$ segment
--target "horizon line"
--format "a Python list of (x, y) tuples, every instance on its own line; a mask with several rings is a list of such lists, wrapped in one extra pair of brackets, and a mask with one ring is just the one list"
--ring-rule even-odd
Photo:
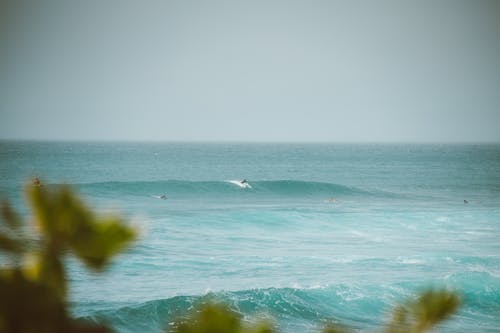
[(449, 141), (445, 140), (441, 141), (418, 141), (406, 140), (396, 141), (380, 140), (366, 141), (362, 140), (358, 141), (352, 140), (266, 140), (183, 140), (161, 139), (56, 139), (14, 138), (0, 138), (0, 142), (5, 143), (13, 142), (22, 143), (90, 143), (116, 144), (120, 143), (151, 144), (319, 144), (372, 145), (437, 145), (473, 145), (477, 144), (488, 145), (500, 144), (500, 141), (476, 140), (472, 141)]

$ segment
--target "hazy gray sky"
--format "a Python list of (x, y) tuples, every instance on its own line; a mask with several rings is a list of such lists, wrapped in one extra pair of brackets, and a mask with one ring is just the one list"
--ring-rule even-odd
[(500, 0), (442, 1), (438, 0), (420, 1), (310, 1), (136, 1), (84, 0), (38, 1), (0, 0), (0, 138), (98, 140), (333, 141), (339, 142), (434, 141), (500, 141)]

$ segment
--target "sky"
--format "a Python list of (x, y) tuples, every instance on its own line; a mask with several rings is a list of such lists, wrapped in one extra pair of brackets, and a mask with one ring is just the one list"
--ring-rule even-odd
[(500, 142), (500, 0), (344, 1), (271, 1), (217, 1), (45, 0), (0, 0), (0, 139), (54, 140), (320, 142)]

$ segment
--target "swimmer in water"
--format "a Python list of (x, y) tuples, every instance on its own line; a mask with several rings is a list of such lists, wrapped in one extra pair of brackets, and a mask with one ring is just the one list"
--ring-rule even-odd
[(245, 184), (248, 182), (246, 181), (248, 180), (244, 179), (240, 181), (241, 184)]

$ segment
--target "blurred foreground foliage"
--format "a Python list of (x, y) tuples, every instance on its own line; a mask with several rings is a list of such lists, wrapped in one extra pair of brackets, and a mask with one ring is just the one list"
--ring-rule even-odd
[(211, 303), (203, 304), (195, 311), (188, 316), (187, 320), (178, 320), (173, 327), (171, 332), (180, 333), (234, 333), (268, 333), (275, 332), (272, 323), (262, 322), (251, 325), (244, 325), (241, 319), (241, 315), (237, 312), (233, 311), (227, 306), (221, 304)]
[(4, 254), (1, 258), (0, 281), (0, 332), (19, 333), (44, 332), (110, 332), (106, 327), (72, 319), (69, 313), (67, 301), (67, 276), (64, 258), (69, 252), (92, 270), (102, 271), (114, 255), (126, 248), (136, 236), (135, 231), (124, 224), (122, 219), (116, 217), (98, 216), (81, 201), (68, 186), (46, 187), (37, 182), (26, 188), (27, 199), (32, 213), (32, 224), (25, 224), (8, 203), (4, 202), (1, 207), (2, 219), (0, 226), (0, 249)]
[[(67, 281), (64, 257), (70, 252), (90, 269), (101, 272), (115, 255), (126, 248), (136, 237), (135, 231), (124, 224), (122, 218), (98, 216), (81, 201), (68, 186), (49, 187), (41, 186), (39, 181), (35, 181), (33, 185), (27, 187), (26, 194), (32, 213), (32, 224), (23, 223), (21, 219), (7, 202), (3, 203), (1, 209), (2, 223), (0, 223), (0, 250), (4, 255), (0, 257), (0, 333), (54, 333), (112, 332), (107, 327), (73, 319), (69, 313), (67, 301)], [(460, 305), (459, 296), (454, 292), (431, 289), (423, 292), (416, 300), (409, 301), (399, 306), (394, 310), (392, 320), (383, 330), (384, 333), (417, 333), (426, 332), (456, 312)], [(169, 331), (173, 333), (272, 333), (277, 332), (277, 328), (267, 320), (251, 324), (244, 322), (240, 314), (232, 310), (226, 305), (209, 302), (194, 309), (186, 318), (177, 320)], [(351, 331), (344, 327), (334, 324), (328, 324), (321, 333), (345, 333)], [(32, 225), (35, 229), (26, 229)]]

